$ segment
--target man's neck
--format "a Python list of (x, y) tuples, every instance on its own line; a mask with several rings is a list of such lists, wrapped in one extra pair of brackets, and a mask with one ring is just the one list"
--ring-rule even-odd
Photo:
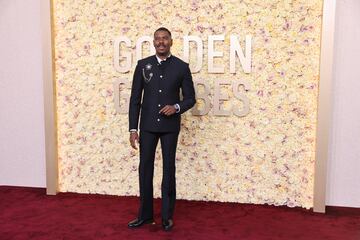
[(162, 60), (166, 60), (171, 54), (170, 51), (169, 53), (162, 55), (160, 55), (156, 54), (157, 57)]

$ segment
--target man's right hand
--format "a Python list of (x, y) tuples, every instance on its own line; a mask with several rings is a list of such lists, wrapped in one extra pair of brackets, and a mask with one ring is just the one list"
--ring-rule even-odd
[(136, 142), (139, 143), (139, 137), (137, 132), (131, 132), (130, 135), (130, 139), (129, 137), (130, 143), (132, 148), (137, 149)]

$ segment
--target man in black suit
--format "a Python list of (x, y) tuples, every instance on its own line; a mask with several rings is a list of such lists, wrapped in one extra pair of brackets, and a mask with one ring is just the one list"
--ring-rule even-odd
[[(156, 147), (160, 138), (161, 144), (163, 163), (163, 175), (161, 188), (162, 194), (162, 227), (167, 231), (173, 227), (173, 217), (176, 195), (175, 168), (175, 158), (178, 136), (180, 129), (181, 114), (193, 107), (195, 103), (195, 92), (191, 74), (188, 64), (184, 62), (170, 53), (170, 49), (172, 45), (171, 32), (165, 28), (159, 28), (154, 33), (154, 38), (153, 43), (157, 54), (144, 59), (139, 60), (134, 73), (129, 108), (129, 119), (130, 141), (132, 147), (137, 150), (136, 143), (139, 142), (140, 152), (139, 177), (140, 193), (140, 205), (138, 217), (127, 225), (131, 228), (135, 228), (149, 223), (154, 224), (153, 213), (153, 182), (154, 162)], [(139, 119), (140, 115), (140, 136), (137, 134)], [(183, 98), (180, 98), (180, 90), (181, 90)]]

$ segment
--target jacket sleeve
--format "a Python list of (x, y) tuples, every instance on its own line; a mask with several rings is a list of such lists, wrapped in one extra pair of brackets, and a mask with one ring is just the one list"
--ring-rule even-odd
[(138, 63), (134, 72), (132, 85), (130, 98), (129, 105), (129, 130), (134, 129), (138, 129), (139, 117), (140, 112), (142, 95), (143, 91), (143, 79), (142, 75), (141, 68), (138, 61)]
[(179, 102), (180, 110), (179, 114), (180, 113), (181, 114), (192, 108), (195, 104), (196, 102), (194, 85), (193, 82), (192, 77), (189, 66), (187, 63), (186, 65), (184, 77), (182, 81), (181, 88), (183, 97), (182, 101)]

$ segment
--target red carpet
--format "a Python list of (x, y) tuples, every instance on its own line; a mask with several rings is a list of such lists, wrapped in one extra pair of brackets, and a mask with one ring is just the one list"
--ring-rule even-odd
[(327, 207), (327, 214), (317, 214), (310, 211), (298, 208), (292, 208), (245, 204), (188, 201), (178, 200), (175, 213), (175, 226), (172, 232), (163, 232), (160, 225), (160, 202), (158, 198), (155, 202), (156, 217), (157, 225), (149, 226), (134, 230), (127, 228), (127, 222), (135, 217), (138, 205), (138, 198), (83, 194), (61, 193), (55, 196), (46, 196), (44, 188), (31, 188), (0, 186), (0, 240), (16, 239), (20, 240), (39, 239), (53, 240), (60, 239), (88, 240), (93, 239), (139, 239), (143, 240), (160, 239), (189, 239), (193, 240), (212, 239), (270, 240), (290, 240), (297, 239), (316, 240), (320, 239), (335, 240), (360, 240), (360, 209), (333, 207)]

